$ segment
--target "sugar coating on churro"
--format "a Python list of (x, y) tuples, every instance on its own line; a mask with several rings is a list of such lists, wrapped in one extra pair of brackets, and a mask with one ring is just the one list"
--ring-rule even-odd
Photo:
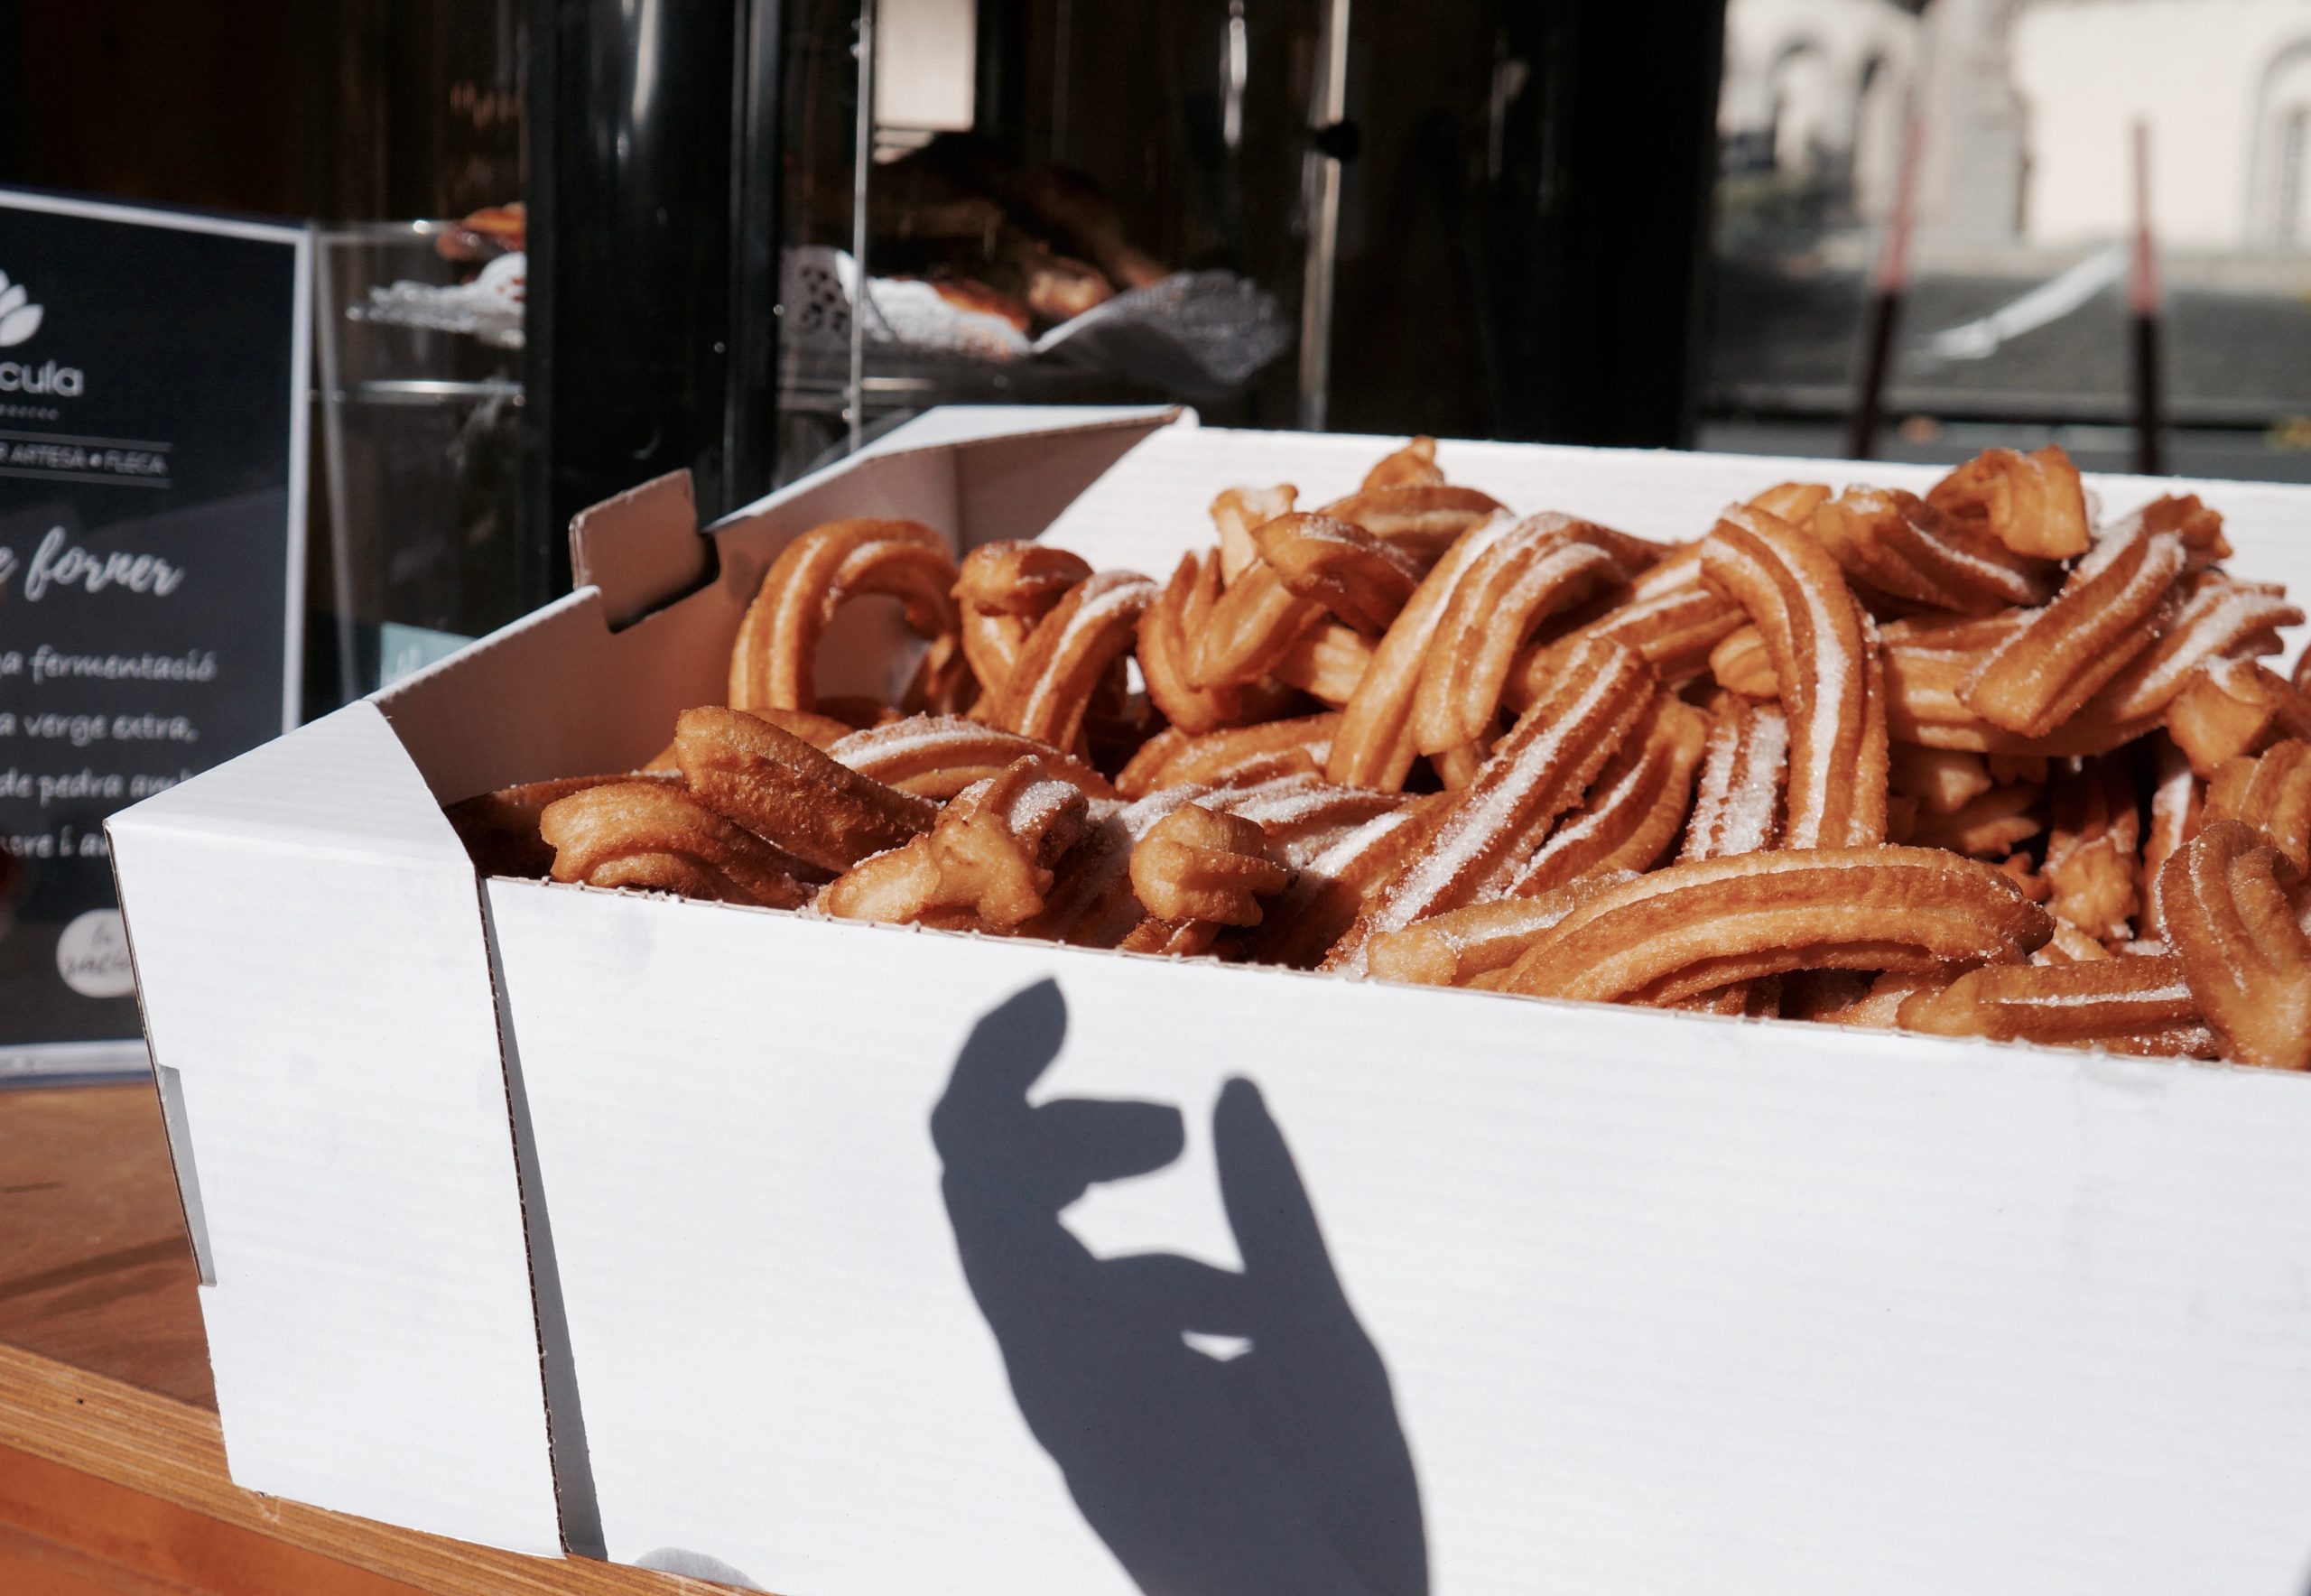
[[(981, 544), (956, 564), (941, 533), (919, 522), (849, 520), (808, 529), (782, 550), (744, 611), (731, 652), (729, 704), (688, 710), (642, 771), (534, 779), (450, 805), (450, 819), (484, 870), (1174, 957), (1206, 956), (1531, 996), (1632, 1002), (1748, 1019), (1776, 1016), (2303, 1069), (2311, 1053), (2311, 651), (2285, 674), (2259, 663), (2305, 616), (2279, 587), (2230, 571), (2222, 515), (2192, 496), (2167, 496), (2108, 522), (2060, 449), (1985, 451), (1922, 494), (1835, 481), (1780, 481), (1661, 544), (1553, 508), (1522, 515), (1443, 474), (1434, 439), (1415, 438), (1372, 467), (1356, 491), (1304, 512), (1293, 486), (1232, 488), (1211, 504), (1210, 538), (1160, 582), (1027, 540)], [(812, 654), (835, 609), (870, 594), (899, 599), (923, 647), (900, 702), (815, 695)]]

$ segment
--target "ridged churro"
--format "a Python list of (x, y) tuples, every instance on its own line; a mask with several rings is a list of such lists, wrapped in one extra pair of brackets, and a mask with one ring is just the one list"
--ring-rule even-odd
[(943, 540), (929, 527), (914, 521), (860, 519), (831, 523), (808, 531), (789, 544), (771, 565), (743, 619), (731, 657), (729, 704), (733, 709), (815, 710), (814, 665), (819, 639), (838, 608), (859, 596), (885, 595), (901, 600), (910, 626), (927, 640), (955, 637), (958, 616), (951, 592), (959, 572)]

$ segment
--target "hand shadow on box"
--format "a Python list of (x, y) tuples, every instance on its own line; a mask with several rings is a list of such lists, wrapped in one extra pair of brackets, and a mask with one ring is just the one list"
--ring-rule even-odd
[[(1221, 1197), (1245, 1266), (1241, 1275), (1170, 1254), (1098, 1259), (1061, 1224), (1058, 1214), (1092, 1183), (1141, 1175), (1174, 1162), (1184, 1146), (1180, 1112), (1159, 1104), (1061, 1099), (1031, 1108), (1026, 1094), (1059, 1053), (1066, 1030), (1065, 1000), (1047, 979), (986, 1014), (965, 1042), (930, 1128), (943, 1165), (942, 1191), (968, 1284), (999, 1346), (1016, 1402), (1032, 1434), (1060, 1467), (1079, 1509), (1132, 1578), (1151, 1596), (1425, 1596), (1429, 1573), (1417, 1481), (1380, 1355), (1353, 1315), (1286, 1144), (1250, 1081), (1230, 1080), (1213, 1112)], [(1225, 1360), (1193, 1348), (1185, 1333), (1249, 1339), (1249, 1350)]]

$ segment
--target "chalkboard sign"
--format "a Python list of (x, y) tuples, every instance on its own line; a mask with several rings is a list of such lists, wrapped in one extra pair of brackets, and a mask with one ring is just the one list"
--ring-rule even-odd
[(15, 868), (0, 913), (0, 1071), (99, 1068), (142, 1058), (139, 1018), (102, 824), (110, 812), (272, 738), (295, 723), (302, 616), (310, 279), (308, 234), (302, 227), (0, 190), (0, 836)]

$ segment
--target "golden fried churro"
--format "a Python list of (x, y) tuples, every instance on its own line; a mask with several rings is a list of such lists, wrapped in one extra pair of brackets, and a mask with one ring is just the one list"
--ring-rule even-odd
[(798, 907), (809, 898), (809, 890), (793, 871), (794, 859), (773, 845), (715, 813), (673, 785), (660, 782), (630, 782), (587, 787), (547, 804), (539, 817), (540, 836), (555, 853), (551, 870), (554, 880), (674, 893), (680, 895), (784, 908)]
[(1566, 816), (1513, 879), (1508, 889), (1515, 895), (1537, 896), (1574, 879), (1597, 873), (1643, 870), (1657, 863), (1676, 840), (1691, 804), (1694, 776), (1712, 725), (1707, 717), (1692, 706), (1663, 691), (1600, 773), (1577, 810)]
[(2228, 759), (2256, 753), (2284, 738), (2311, 739), (2311, 697), (2263, 666), (2248, 660), (2214, 659), (2199, 667), (2167, 708), (2165, 723), (2170, 736), (2202, 777), (2210, 777)]
[(1224, 580), (1232, 584), (1242, 571), (1258, 562), (1258, 552), (1251, 535), (1255, 527), (1292, 511), (1296, 500), (1296, 488), (1290, 485), (1278, 485), (1266, 488), (1239, 487), (1224, 491), (1214, 500), (1210, 512), (1220, 539), (1219, 557)]
[(2106, 943), (2129, 941), (2130, 923), (2139, 907), (2138, 887), (2139, 820), (2132, 783), (2121, 756), (2106, 756), (2082, 761), (2063, 761), (2055, 767), (2047, 788), (2051, 821), (2042, 873), (2054, 889), (2050, 906), (2057, 915)]
[(1299, 866), (1299, 875), (1269, 909), (1265, 923), (1244, 940), (1244, 952), (1252, 961), (1312, 969), (1349, 929), (1384, 881), (1390, 877), (1422, 843), (1427, 812), (1445, 799), (1440, 794), (1410, 801), (1403, 807), (1362, 822)]
[(1355, 524), (1412, 555), (1425, 565), (1432, 563), (1466, 531), (1504, 509), (1491, 496), (1471, 488), (1438, 485), (1376, 487), (1321, 506), (1322, 514)]
[(550, 873), (555, 849), (540, 836), (539, 822), (544, 808), (562, 798), (594, 787), (650, 780), (680, 788), (680, 773), (645, 772), (554, 779), (505, 787), (448, 805), (444, 812), (481, 875), (543, 877)]
[(1333, 740), (1326, 774), (1337, 784), (1396, 790), (1401, 788), (1416, 756), (1410, 723), (1415, 696), (1429, 650), (1460, 580), (1490, 547), (1508, 536), (1518, 524), (1503, 515), (1471, 526), (1449, 548), (1415, 590), (1379, 643), (1347, 708), (1340, 733)]
[(1222, 598), (1217, 554), (1185, 555), (1166, 587), (1140, 617), (1137, 655), (1150, 699), (1174, 728), (1188, 735), (1269, 719), (1281, 710), (1291, 695), (1272, 684), (1204, 688), (1193, 685), (1189, 670), (1192, 640), (1211, 630), (1214, 610)]
[(1893, 599), (1966, 615), (1988, 615), (2011, 606), (2043, 605), (2055, 593), (2056, 571), (2051, 562), (2012, 552), (1977, 522), (1950, 519), (1926, 502), (1901, 490), (1852, 487), (1813, 513), (1810, 522), (1790, 518), (1821, 541), (1856, 584)]
[(1945, 988), (1920, 991), (1900, 1005), (1898, 1023), (1905, 1029), (1953, 1036), (1977, 1036), (2153, 1056), (2212, 1056), (2214, 1038), (2202, 1020), (2178, 958), (2151, 956), (2064, 963), (1991, 966), (1964, 973)]
[(1926, 814), (1950, 814), (1989, 790), (1994, 784), (1983, 755), (1966, 751), (1931, 748), (1897, 742), (1890, 749), (1889, 784), (1894, 793), (1915, 799)]
[(837, 760), (768, 722), (738, 711), (706, 706), (684, 711), (678, 719), (675, 749), (691, 794), (703, 805), (819, 868), (840, 871), (869, 855), (896, 847), (930, 828), (938, 816), (936, 804), (853, 772)]
[(1026, 756), (1040, 758), (1048, 775), (1075, 786), (1091, 797), (1114, 799), (1119, 794), (1093, 767), (1044, 743), (963, 717), (923, 715), (848, 734), (824, 749), (838, 764), (891, 787), (928, 799), (943, 800), (999, 773)]
[(1535, 644), (1517, 657), (1504, 690), (1504, 701), (1519, 711), (1544, 691), (1571, 649), (1592, 637), (1618, 642), (1636, 649), (1666, 683), (1675, 684), (1703, 671), (1715, 645), (1745, 623), (1741, 608), (1703, 584), (1699, 543), (1669, 552), (1631, 582), (1626, 601), (1558, 637)]
[(1190, 740), (1190, 734), (1176, 726), (1168, 726), (1147, 739), (1117, 774), (1114, 784), (1119, 795), (1129, 802), (1144, 798), (1155, 792), (1164, 764)]
[(1900, 1007), (1916, 993), (1940, 990), (1948, 984), (1949, 977), (1945, 972), (1872, 974), (1865, 971), (1821, 970), (1793, 972), (1782, 978), (1784, 1017), (1885, 1029), (1896, 1027)]
[(1247, 786), (1285, 776), (1321, 774), (1341, 720), (1340, 712), (1326, 713), (1220, 730), (1184, 739), (1165, 761), (1152, 780), (1151, 791), (1183, 785)]
[(1714, 702), (1681, 859), (1692, 861), (1751, 852), (1771, 847), (1778, 834), (1783, 787), (1787, 780), (1788, 737), (1786, 720), (1777, 707), (1752, 704), (1731, 695), (1722, 695)]
[(1291, 592), (1275, 569), (1263, 561), (1247, 566), (1231, 580), (1201, 632), (1187, 638), (1187, 679), (1193, 687), (1207, 689), (1257, 682), (1269, 674), (1288, 654), (1298, 638), (1323, 619), (1323, 607)]
[(1959, 524), (1979, 523), (1984, 531), (2014, 553), (2048, 560), (2067, 559), (2087, 552), (2090, 528), (2083, 485), (2076, 469), (2060, 446), (2048, 445), (2026, 456), (2003, 449), (1989, 450), (1952, 471), (1928, 491), (1926, 501)]
[(1322, 514), (1293, 514), (1280, 516), (1254, 529), (1253, 537), (1264, 561), (1295, 596), (1321, 605), (1332, 617), (1360, 632), (1376, 636), (1385, 633), (1419, 583), (1426, 567), (1413, 555), (1353, 523)]
[(1545, 514), (1523, 519), (1501, 534), (1467, 567), (1438, 617), (1415, 693), (1409, 724), (1415, 749), (1428, 756), (1463, 747), (1492, 729), (1513, 658), (1527, 638), (1549, 616), (1638, 572), (1625, 561), (1629, 557), (1649, 558), (1649, 550), (1631, 550), (1626, 535), (1561, 515)]
[(1337, 787), (1311, 775), (1289, 775), (1250, 785), (1212, 788), (1194, 800), (1201, 805), (1249, 820), (1262, 826), (1269, 856), (1295, 869), (1313, 860), (1375, 818), (1400, 810), (1414, 801), (1406, 794)]
[(2145, 905), (2143, 921), (2146, 935), (2163, 936), (2163, 916), (2159, 905), (2158, 884), (2164, 865), (2172, 854), (2196, 834), (2203, 821), (2204, 786), (2191, 769), (2187, 757), (2163, 733), (2151, 738), (2154, 764), (2149, 823), (2143, 837), (2141, 871)]
[(1074, 585), (1035, 628), (998, 698), (991, 723), (1064, 749), (1076, 749), (1091, 701), (1109, 670), (1132, 647), (1141, 614), (1158, 594), (1156, 583), (1144, 577), (1126, 571), (1100, 571)]
[(2201, 1011), (2222, 1042), (2223, 1057), (2250, 1064), (2294, 1069), (2311, 1067), (2311, 944), (2278, 877), (2279, 853), (2253, 830), (2235, 821), (2215, 821), (2171, 857), (2161, 871), (2159, 895), (2167, 940), (2182, 962), (2184, 975)]
[(2209, 820), (2232, 820), (2249, 825), (2279, 852), (2282, 877), (2297, 881), (2311, 871), (2311, 745), (2291, 738), (2274, 743), (2259, 756), (2239, 757), (2226, 763), (2208, 784), (2204, 815)]
[(1397, 930), (1443, 910), (1462, 906), (1505, 886), (1558, 817), (1573, 808), (1614, 751), (1642, 718), (1655, 697), (1656, 679), (1634, 652), (1613, 643), (1590, 643), (1569, 665), (1560, 689), (1530, 709), (1501, 741), (1471, 785), (1449, 795), (1426, 821), (1421, 848), (1385, 885), (1371, 905), (1327, 958), (1326, 968), (1361, 974), (1364, 942), (1375, 933)]
[(743, 619), (732, 654), (729, 701), (733, 709), (818, 710), (813, 681), (815, 654), (823, 630), (839, 607), (855, 598), (879, 594), (901, 599), (910, 628), (929, 640), (955, 636), (959, 618), (951, 593), (958, 571), (940, 534), (917, 522), (863, 519), (831, 522), (795, 538), (773, 562)]
[(2030, 958), (2033, 964), (2056, 964), (2104, 960), (2117, 957), (2107, 945), (2060, 914), (2056, 914), (2054, 936)]
[(1782, 846), (1790, 849), (1854, 846), (1884, 840), (1889, 745), (1875, 628), (1852, 598), (1835, 563), (1817, 542), (1769, 515), (1738, 505), (1728, 508), (1703, 545), (1703, 572), (1706, 581), (1738, 603), (1760, 632), (1772, 662), (1789, 731), (1789, 770)]
[(2107, 534), (2073, 570), (2051, 603), (2027, 615), (2011, 635), (1991, 650), (1958, 692), (1965, 706), (1995, 726), (2031, 738), (2044, 737), (2067, 719), (2152, 642), (2151, 622), (2183, 569), (2183, 547), (2177, 535), (2138, 531), (2132, 534)]
[(1376, 463), (1362, 479), (1361, 489), (1367, 491), (1388, 487), (1440, 486), (1447, 479), (1435, 463), (1436, 440), (1425, 435), (1415, 435), (1404, 446)]
[(1743, 625), (1726, 636), (1709, 654), (1709, 668), (1719, 687), (1752, 700), (1774, 700), (1779, 697), (1779, 683), (1761, 632), (1753, 625)]
[(1805, 526), (1811, 518), (1832, 496), (1832, 489), (1825, 484), (1792, 481), (1778, 484), (1752, 496), (1746, 502), (1752, 507), (1774, 515), (1795, 526)]
[(1135, 893), (1152, 915), (1168, 922), (1200, 920), (1221, 925), (1255, 926), (1263, 919), (1259, 898), (1279, 894), (1289, 882), (1291, 871), (1267, 857), (1265, 832), (1257, 821), (1192, 803), (1182, 805), (1151, 828), (1132, 850), (1130, 873)]
[(2011, 640), (2028, 617), (2044, 612), (2015, 612), (1988, 619), (1952, 622), (1915, 618), (1890, 622), (1881, 634), (1889, 733), (1896, 740), (1931, 747), (2031, 758), (2109, 752), (2157, 726), (2156, 715), (2121, 722), (2106, 718), (2093, 701), (2047, 734), (2034, 738), (2008, 730), (1980, 717), (1960, 695), (1997, 650)]
[(2125, 721), (2163, 712), (2202, 663), (2219, 657), (2238, 658), (2279, 653), (2281, 645), (2277, 628), (2301, 624), (2305, 612), (2287, 601), (2283, 589), (2274, 584), (2242, 582), (2214, 570), (2185, 577), (2177, 586), (2182, 599), (2178, 611), (2149, 645), (2133, 657), (2097, 694), (2088, 708), (2114, 721)]
[(1369, 972), (1378, 979), (1420, 984), (1465, 986), (1485, 975), (1507, 970), (1539, 936), (1593, 896), (1634, 877), (1629, 871), (1599, 871), (1541, 897), (1508, 897), (1447, 911), (1397, 931), (1379, 933), (1370, 940)]
[(1053, 880), (1052, 867), (1081, 834), (1088, 803), (1079, 788), (1046, 775), (1039, 760), (1029, 756), (960, 793), (942, 811), (933, 830), (898, 848), (862, 860), (821, 890), (814, 906), (832, 916), (964, 929), (1011, 930), (1041, 912)]
[(1755, 854), (1676, 865), (1639, 877), (1592, 897), (1535, 941), (1515, 965), (1502, 989), (1539, 996), (1662, 1003), (1694, 997), (1732, 983), (1802, 970), (1932, 970), (1943, 965), (2019, 961), (2052, 935), (2050, 915), (2026, 899), (1999, 871), (1936, 849), (1881, 845)]
[(1373, 641), (1339, 623), (1326, 622), (1302, 635), (1275, 669), (1276, 681), (1300, 690), (1331, 708), (1342, 708), (1351, 700), (1376, 653)]
[(2174, 533), (2181, 538), (2186, 552), (2186, 569), (2195, 571), (2231, 556), (2233, 552), (2223, 534), (2222, 515), (2204, 506), (2195, 495), (2160, 496), (2113, 524), (2121, 531), (2139, 524), (2151, 533)]
[(1921, 811), (1911, 826), (1910, 841), (1916, 845), (1946, 849), (1952, 852), (1990, 859), (2000, 858), (2046, 828), (2041, 812), (2043, 784), (2019, 782), (1989, 789), (1944, 814)]
[(1067, 551), (1036, 543), (1006, 540), (981, 545), (963, 557), (952, 594), (960, 605), (961, 647), (987, 701), (991, 701), (1006, 684), (1033, 628), (1062, 598), (1069, 589), (1092, 573), (1087, 562)]
[(1089, 828), (1074, 848), (1059, 861), (1042, 911), (1016, 929), (1020, 934), (1081, 946), (1115, 948), (1148, 917), (1131, 888), (1128, 862), (1137, 839), (1162, 816), (1198, 795), (1193, 789), (1161, 793), (1128, 806), (1094, 805)]

